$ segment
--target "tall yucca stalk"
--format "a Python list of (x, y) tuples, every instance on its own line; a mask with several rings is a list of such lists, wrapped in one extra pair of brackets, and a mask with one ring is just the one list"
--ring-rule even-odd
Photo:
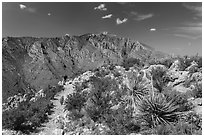
[(150, 96), (143, 98), (145, 99), (141, 101), (138, 106), (139, 106), (139, 112), (138, 117), (139, 119), (144, 121), (147, 125), (151, 127), (155, 127), (160, 124), (169, 124), (170, 122), (174, 122), (178, 117), (180, 113), (179, 110), (178, 112), (180, 106), (176, 104), (175, 100), (174, 99), (168, 100), (166, 100), (166, 98), (163, 94), (159, 93), (159, 94), (150, 95)]

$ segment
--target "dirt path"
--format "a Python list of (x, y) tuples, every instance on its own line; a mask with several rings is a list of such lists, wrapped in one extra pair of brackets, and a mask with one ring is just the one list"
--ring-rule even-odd
[(49, 120), (48, 122), (43, 124), (43, 127), (39, 129), (41, 131), (37, 134), (40, 135), (62, 135), (62, 130), (57, 127), (59, 126), (55, 123), (55, 119), (59, 116), (64, 116), (65, 114), (65, 112), (63, 112), (64, 105), (61, 105), (59, 100), (62, 96), (66, 97), (68, 93), (73, 92), (73, 87), (70, 83), (70, 85), (67, 85), (66, 88), (57, 94), (56, 93), (55, 98), (56, 99), (52, 100), (54, 107), (52, 110), (54, 112), (49, 116)]

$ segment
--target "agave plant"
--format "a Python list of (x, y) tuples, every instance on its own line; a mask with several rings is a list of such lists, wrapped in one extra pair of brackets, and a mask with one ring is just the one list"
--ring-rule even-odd
[(174, 99), (168, 100), (166, 98), (163, 94), (159, 93), (152, 96), (151, 94), (150, 96), (143, 98), (145, 99), (141, 101), (138, 106), (139, 106), (139, 111), (138, 118), (147, 124), (147, 126), (151, 127), (155, 127), (160, 124), (169, 124), (172, 122), (176, 121), (181, 113), (181, 112), (178, 111), (180, 106), (181, 105), (176, 104)]

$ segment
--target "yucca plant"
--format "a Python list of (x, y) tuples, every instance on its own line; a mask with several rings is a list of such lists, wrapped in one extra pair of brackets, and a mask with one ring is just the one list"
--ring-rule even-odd
[(135, 86), (134, 86), (132, 91), (130, 91), (130, 93), (131, 103), (134, 110), (134, 114), (135, 116), (138, 111), (137, 110), (138, 103), (142, 100), (143, 100), (144, 96), (148, 95), (149, 91), (147, 84), (143, 81), (142, 80), (140, 77), (136, 77), (135, 80)]
[(143, 97), (149, 93), (149, 90), (147, 85), (149, 84), (147, 84), (139, 78), (136, 78), (135, 82), (135, 86), (133, 88), (132, 95), (133, 95), (135, 99), (139, 100), (139, 101), (143, 99)]
[(147, 97), (143, 98), (145, 99), (141, 101), (138, 106), (139, 106), (139, 113), (137, 119), (138, 117), (140, 121), (141, 119), (147, 126), (151, 127), (155, 127), (160, 124), (168, 124), (177, 120), (179, 115), (181, 112), (178, 111), (180, 107), (180, 105), (176, 104), (174, 100), (175, 99), (167, 100), (166, 101), (166, 97), (163, 94), (159, 93), (153, 96), (151, 95)]

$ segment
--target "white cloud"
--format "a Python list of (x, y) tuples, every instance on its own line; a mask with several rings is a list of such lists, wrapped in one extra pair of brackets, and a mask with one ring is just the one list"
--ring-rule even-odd
[(138, 13), (134, 11), (131, 11), (130, 14), (134, 16), (138, 15)]
[(116, 22), (118, 25), (123, 23), (128, 22), (126, 21), (129, 19), (125, 18), (122, 20), (121, 21), (118, 17), (116, 20)]
[(31, 7), (27, 7), (26, 5), (20, 4), (19, 5), (20, 9), (23, 10), (24, 10), (31, 13), (35, 13), (36, 11), (36, 9)]
[(94, 6), (94, 10), (98, 10), (105, 11), (108, 9), (105, 7), (105, 4), (100, 4), (99, 6), (95, 7)]
[(177, 27), (173, 28), (173, 35), (177, 37), (180, 37), (190, 39), (197, 39), (202, 37), (202, 3), (196, 2), (191, 2), (189, 3), (183, 3), (182, 5), (187, 9), (193, 12), (194, 14), (193, 13), (194, 18), (193, 16), (194, 21), (188, 21), (182, 24), (182, 26)]
[(48, 13), (48, 16), (51, 16), (51, 13)]
[(133, 19), (139, 21), (144, 20), (150, 18), (154, 16), (154, 14), (150, 13), (148, 14), (139, 14), (135, 16), (137, 17)]
[(195, 3), (183, 3), (182, 5), (186, 8), (190, 10), (195, 13), (196, 16), (202, 17), (202, 3), (197, 2)]
[(37, 11), (35, 10), (37, 9), (33, 8), (30, 7), (26, 9), (28, 12), (35, 13)]
[(192, 39), (196, 39), (201, 37), (202, 35), (202, 24), (201, 22), (197, 22), (191, 23), (193, 22), (188, 22), (183, 24), (184, 26), (174, 28), (174, 30), (175, 28), (174, 33), (175, 31), (174, 36), (180, 37), (183, 37)]
[(22, 10), (27, 8), (26, 5), (20, 4), (19, 5), (20, 9), (22, 9)]
[(192, 39), (194, 40), (202, 37), (203, 36), (198, 36), (200, 35), (196, 36), (189, 35), (183, 34), (173, 34), (174, 36), (183, 38)]
[(151, 28), (150, 30), (151, 32), (156, 31), (156, 28)]
[(110, 14), (103, 16), (102, 19), (111, 18), (112, 16), (112, 14)]

